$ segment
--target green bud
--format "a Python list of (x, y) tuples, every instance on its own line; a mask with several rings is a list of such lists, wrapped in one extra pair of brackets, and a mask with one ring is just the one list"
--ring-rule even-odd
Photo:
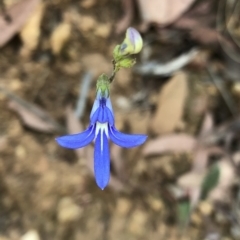
[(123, 55), (127, 55), (136, 54), (140, 52), (143, 46), (143, 41), (141, 36), (139, 32), (135, 29), (131, 27), (127, 29), (125, 38), (122, 44), (120, 45), (119, 54)]
[(108, 76), (104, 74), (103, 74), (101, 75), (100, 75), (97, 81), (96, 88), (97, 94), (99, 94), (102, 96), (100, 97), (105, 97), (105, 98), (109, 97), (109, 92), (110, 84)]
[(120, 45), (117, 45), (114, 49), (113, 54), (114, 60), (117, 61), (122, 58), (121, 54), (119, 54), (120, 50)]
[(120, 60), (116, 63), (116, 66), (118, 69), (123, 68), (129, 68), (134, 67), (132, 66), (136, 63), (135, 59), (127, 58)]

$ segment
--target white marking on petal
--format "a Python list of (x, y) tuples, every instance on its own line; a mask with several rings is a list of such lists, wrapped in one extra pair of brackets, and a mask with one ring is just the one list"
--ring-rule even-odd
[(107, 121), (106, 123), (102, 123), (98, 122), (96, 124), (95, 139), (99, 133), (100, 130), (101, 138), (101, 151), (103, 151), (103, 133), (104, 131), (107, 137), (108, 138), (109, 138), (108, 129), (108, 125)]

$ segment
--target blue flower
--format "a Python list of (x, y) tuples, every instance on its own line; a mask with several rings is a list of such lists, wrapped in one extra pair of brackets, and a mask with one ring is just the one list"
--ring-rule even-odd
[(146, 135), (136, 134), (131, 135), (122, 133), (117, 130), (114, 125), (114, 115), (111, 102), (109, 95), (108, 89), (98, 88), (97, 95), (93, 105), (92, 110), (90, 116), (90, 124), (88, 128), (83, 132), (77, 134), (69, 135), (64, 136), (56, 138), (56, 142), (63, 147), (73, 149), (81, 148), (89, 144), (93, 141), (95, 141), (94, 158), (94, 170), (96, 182), (99, 187), (103, 190), (107, 185), (109, 181), (110, 175), (110, 162), (109, 143), (109, 139), (116, 144), (122, 147), (128, 148), (135, 147), (142, 144), (146, 141), (147, 137)]

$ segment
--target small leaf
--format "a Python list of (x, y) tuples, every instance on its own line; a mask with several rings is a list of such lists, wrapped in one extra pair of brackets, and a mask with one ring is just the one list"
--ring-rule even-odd
[(187, 78), (186, 74), (182, 72), (179, 72), (171, 79), (166, 84), (163, 88), (159, 94), (158, 103), (157, 109), (150, 126), (152, 131), (157, 134), (162, 134), (172, 132), (180, 122), (184, 111), (185, 101), (187, 97), (188, 93)]
[(40, 0), (22, 0), (15, 4), (10, 7), (7, 11), (8, 16), (11, 18), (11, 22), (9, 22), (5, 20), (3, 15), (0, 14), (0, 47), (4, 46), (14, 35), (20, 31), (29, 18), (33, 12), (36, 6), (39, 4)]
[(187, 200), (186, 200), (179, 202), (177, 205), (177, 216), (180, 227), (184, 227), (188, 224), (189, 220), (190, 210), (191, 212), (191, 206), (189, 201)]
[(64, 132), (64, 130), (47, 112), (35, 105), (34, 104), (25, 102), (27, 104), (22, 104), (22, 102), (11, 100), (9, 102), (9, 108), (17, 113), (21, 118), (24, 125), (32, 129), (42, 132), (50, 133), (53, 132)]
[(193, 171), (200, 172), (204, 172), (207, 167), (209, 155), (208, 149), (203, 147), (199, 145), (198, 145), (193, 153), (193, 163), (192, 167)]
[(145, 23), (149, 23), (153, 22), (162, 25), (170, 24), (176, 20), (192, 5), (195, 0), (180, 0), (182, 1), (176, 0), (147, 0), (149, 1), (143, 0), (138, 0), (138, 2), (140, 9), (141, 16), (143, 20)]
[(199, 137), (202, 137), (208, 133), (212, 130), (214, 125), (213, 121), (213, 117), (211, 113), (207, 112), (203, 120), (203, 121), (199, 135), (201, 136)]
[[(226, 158), (222, 158), (217, 164), (220, 174), (219, 179), (217, 183), (217, 185), (208, 195), (208, 199), (212, 201), (218, 201), (225, 202), (229, 200), (230, 200), (230, 194), (231, 188), (234, 184), (236, 180), (237, 177), (236, 170), (228, 158), (224, 157)], [(234, 155), (233, 158), (234, 160)]]
[(189, 135), (185, 134), (173, 134), (169, 135), (166, 135), (149, 141), (144, 145), (143, 152), (144, 155), (159, 154), (161, 154), (167, 152), (181, 153), (194, 151), (192, 150), (197, 146), (197, 142), (195, 138)]
[(203, 181), (201, 188), (201, 199), (205, 199), (207, 197), (211, 190), (213, 190), (217, 185), (219, 180), (220, 174), (220, 170), (218, 165), (216, 164), (209, 169), (209, 170)]

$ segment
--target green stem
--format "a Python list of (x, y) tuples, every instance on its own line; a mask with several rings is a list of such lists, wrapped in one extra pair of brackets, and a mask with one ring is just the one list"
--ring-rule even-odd
[(113, 71), (110, 77), (109, 78), (109, 83), (111, 84), (113, 81), (116, 75), (116, 74), (119, 69), (116, 68), (116, 64), (115, 60), (112, 61), (113, 65)]

